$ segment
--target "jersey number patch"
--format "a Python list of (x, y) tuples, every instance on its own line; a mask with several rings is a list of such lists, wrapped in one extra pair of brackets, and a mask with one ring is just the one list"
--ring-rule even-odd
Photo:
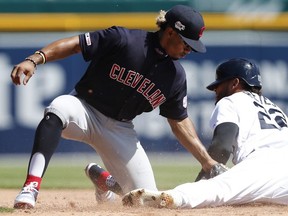
[(275, 129), (275, 128), (279, 129), (285, 127), (287, 127), (287, 122), (285, 116), (282, 112), (282, 111), (277, 108), (273, 103), (270, 103), (266, 101), (263, 103), (265, 103), (264, 106), (261, 104), (255, 101), (254, 100), (254, 104), (258, 109), (258, 116), (260, 123), (261, 129)]

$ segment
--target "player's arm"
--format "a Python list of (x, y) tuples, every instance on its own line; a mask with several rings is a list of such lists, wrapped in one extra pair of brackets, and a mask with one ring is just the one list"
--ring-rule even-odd
[(182, 145), (201, 163), (203, 169), (208, 172), (212, 167), (213, 165), (217, 164), (217, 161), (213, 160), (208, 153), (206, 149), (198, 137), (193, 124), (189, 118), (185, 118), (184, 120), (177, 120), (167, 119), (172, 130), (174, 134)]
[(237, 124), (229, 122), (225, 122), (225, 123), (220, 124), (215, 128), (211, 144), (208, 149), (208, 152), (213, 159), (223, 164), (226, 164), (229, 159), (230, 155), (233, 151), (233, 147), (231, 146), (236, 146), (238, 134), (239, 134), (239, 128)]
[(38, 64), (42, 64), (48, 62), (57, 60), (65, 58), (76, 53), (82, 52), (81, 51), (79, 40), (79, 36), (74, 36), (72, 37), (66, 38), (55, 41), (43, 48), (42, 48), (40, 53), (35, 53), (29, 56), (23, 61), (17, 65), (15, 65), (11, 73), (11, 78), (13, 83), (17, 85), (21, 85), (21, 77), (23, 73), (25, 76), (23, 80), (23, 83), (25, 86), (34, 73)]
[[(229, 159), (230, 156), (233, 151), (233, 147), (231, 146), (236, 146), (237, 139), (239, 132), (239, 128), (237, 124), (229, 122), (225, 122), (220, 124), (215, 128), (211, 144), (208, 149), (208, 152), (213, 159), (225, 165)], [(199, 173), (195, 180), (196, 181), (198, 181), (202, 179), (209, 179), (211, 174), (206, 172), (202, 169)]]

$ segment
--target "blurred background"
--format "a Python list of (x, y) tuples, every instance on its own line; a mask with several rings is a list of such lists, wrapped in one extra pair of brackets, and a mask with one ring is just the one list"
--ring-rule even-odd
[[(0, 0), (0, 154), (15, 153), (30, 153), (33, 144), (34, 132), (43, 115), (44, 108), (58, 95), (69, 93), (84, 72), (87, 66), (80, 55), (73, 56), (67, 59), (38, 66), (36, 73), (27, 86), (13, 86), (9, 76), (14, 65), (44, 46), (53, 41), (61, 38), (109, 27), (113, 25), (144, 29), (150, 31), (156, 31), (155, 19), (160, 10), (167, 10), (177, 4), (189, 5), (201, 12), (205, 20), (206, 28), (202, 41), (207, 47), (207, 54), (193, 53), (180, 61), (186, 70), (188, 81), (189, 114), (204, 144), (209, 145), (211, 137), (211, 131), (209, 127), (209, 118), (214, 106), (214, 94), (206, 89), (207, 84), (213, 81), (215, 76), (215, 69), (220, 62), (226, 59), (236, 57), (242, 57), (254, 59), (260, 66), (264, 87), (262, 91), (288, 114), (288, 96), (287, 92), (288, 68), (288, 0), (192, 0), (188, 1), (176, 0), (75, 0)], [(173, 136), (165, 119), (160, 116), (158, 109), (138, 117), (134, 120), (135, 126), (144, 147), (149, 152), (181, 152), (185, 151)], [(56, 152), (94, 152), (88, 145), (62, 139)]]

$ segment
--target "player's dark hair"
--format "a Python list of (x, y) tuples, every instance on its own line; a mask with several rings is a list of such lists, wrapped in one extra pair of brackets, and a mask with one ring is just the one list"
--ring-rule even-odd
[(169, 25), (167, 22), (161, 22), (161, 24), (160, 22), (158, 26), (159, 28), (159, 32), (158, 30), (159, 38), (161, 38), (166, 28), (170, 26)]
[(255, 93), (259, 95), (260, 97), (262, 94), (262, 89), (259, 87), (255, 86), (251, 86), (247, 84), (244, 80), (240, 78), (241, 79), (239, 79), (243, 89), (247, 91)]
[(160, 24), (159, 25), (160, 30), (165, 30), (168, 26), (169, 28), (169, 24), (167, 22), (163, 22)]

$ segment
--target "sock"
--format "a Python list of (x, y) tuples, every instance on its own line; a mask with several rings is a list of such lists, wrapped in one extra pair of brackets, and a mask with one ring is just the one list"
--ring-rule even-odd
[(34, 188), (35, 188), (39, 191), (42, 180), (42, 178), (41, 177), (37, 177), (32, 175), (27, 175), (26, 181), (25, 182), (23, 186), (24, 187), (32, 184)]
[(34, 144), (29, 163), (28, 167), (27, 176), (24, 186), (32, 184), (35, 189), (39, 190), (40, 188), (41, 182), (50, 160), (58, 145), (61, 135), (63, 127), (62, 122), (59, 117), (51, 113), (47, 113), (39, 124), (36, 131), (35, 135)]
[(34, 154), (39, 153), (43, 155), (45, 159), (45, 162), (44, 169), (41, 171), (42, 173), (41, 177), (43, 177), (46, 170), (48, 166), (49, 162), (57, 147), (60, 140), (63, 127), (62, 121), (61, 121), (59, 117), (52, 113), (47, 113), (39, 124), (36, 131), (35, 135), (34, 144), (29, 164), (29, 170), (31, 170), (30, 165)]
[(95, 178), (96, 184), (99, 188), (100, 190), (105, 191), (109, 190), (106, 184), (106, 180), (108, 177), (109, 175), (110, 177), (110, 173), (106, 171), (103, 171), (103, 173), (102, 171), (96, 180)]

